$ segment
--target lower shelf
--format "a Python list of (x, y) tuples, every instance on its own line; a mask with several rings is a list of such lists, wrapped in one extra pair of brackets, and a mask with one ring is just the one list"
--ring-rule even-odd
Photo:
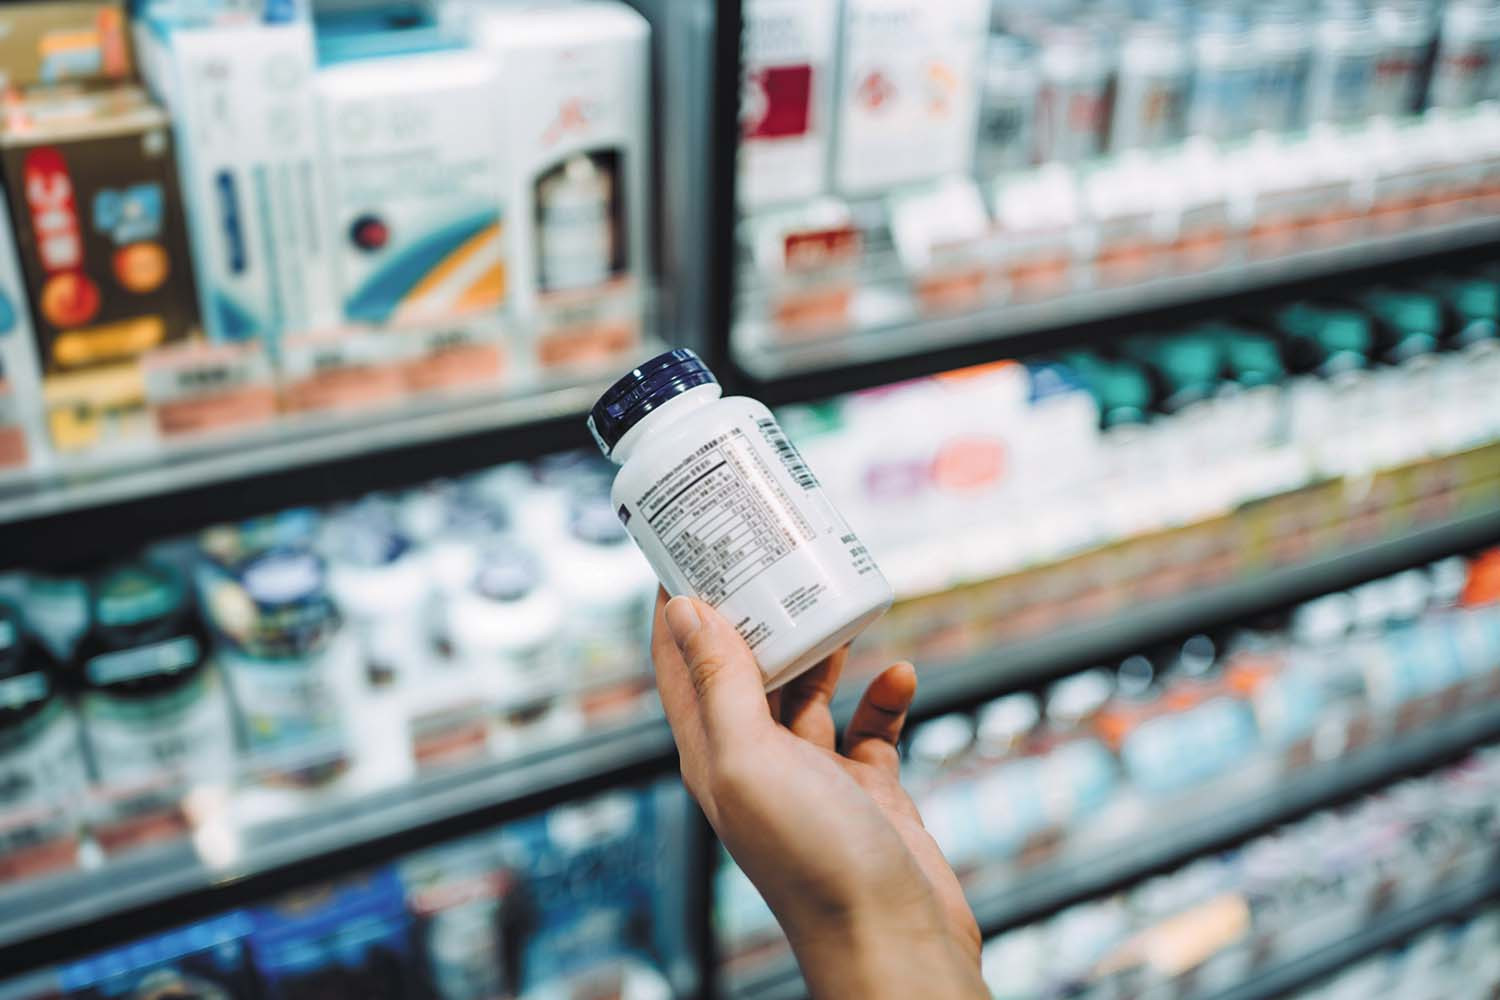
[[(1031, 922), (1079, 901), (1102, 895), (1231, 844), (1245, 840), (1291, 820), (1437, 766), (1475, 746), (1500, 737), (1500, 705), (1488, 705), (1394, 742), (1368, 748), (1351, 757), (1286, 776), (1269, 768), (1218, 784), (1216, 792), (1202, 792), (1183, 803), (1150, 810), (1150, 816), (1171, 816), (1171, 825), (1123, 830), (1110, 824), (1107, 837), (1096, 837), (1059, 853), (1046, 863), (1023, 873), (1001, 872), (969, 882), (967, 894), (985, 937)], [(748, 975), (729, 978), (727, 995), (762, 1000), (806, 997), (801, 975), (787, 955)], [(1236, 992), (1231, 1000), (1245, 1000)]]
[(1207, 997), (1202, 1000), (1270, 1000), (1311, 985), (1379, 951), (1397, 945), (1426, 929), (1448, 920), (1459, 918), (1486, 903), (1500, 898), (1500, 870), (1492, 870), (1481, 878), (1450, 890), (1422, 903), (1379, 916), (1357, 932), (1334, 944), (1298, 958), (1275, 965), (1255, 975), (1252, 979)]

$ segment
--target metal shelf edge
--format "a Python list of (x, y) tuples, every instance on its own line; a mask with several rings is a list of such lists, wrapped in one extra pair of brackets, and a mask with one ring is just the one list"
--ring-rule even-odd
[[(670, 733), (662, 719), (653, 718), (584, 740), (554, 752), (434, 778), (424, 788), (407, 786), (329, 807), (331, 813), (280, 822), (265, 843), (250, 848), (243, 859), (221, 870), (204, 865), (190, 843), (184, 841), (97, 869), (70, 872), (0, 895), (0, 969), (23, 971), (236, 907), (261, 901), (297, 887), (353, 873), (442, 841), (493, 828), (504, 822), (595, 791), (671, 772), (676, 758)], [(170, 911), (158, 904), (172, 899)]]
[(1437, 230), (1381, 237), (1353, 245), (1309, 250), (1279, 258), (1245, 263), (1209, 272), (1162, 277), (1137, 285), (1077, 291), (1050, 301), (996, 305), (960, 315), (915, 318), (886, 327), (789, 345), (735, 344), (732, 353), (739, 368), (756, 383), (768, 384), (848, 367), (887, 362), (912, 355), (914, 349), (931, 352), (1012, 339), (1029, 333), (1174, 307), (1296, 283), (1477, 247), (1500, 238), (1500, 219), (1482, 218), (1457, 223)]
[(1461, 916), (1479, 906), (1500, 897), (1500, 869), (1493, 869), (1480, 879), (1410, 907), (1378, 917), (1362, 930), (1332, 945), (1257, 973), (1255, 979), (1211, 995), (1203, 1000), (1273, 1000), (1336, 973), (1360, 960), (1447, 920)]

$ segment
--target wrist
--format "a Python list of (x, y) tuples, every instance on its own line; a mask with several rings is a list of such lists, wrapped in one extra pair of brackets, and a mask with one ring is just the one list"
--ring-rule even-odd
[(811, 995), (816, 1000), (827, 997), (900, 998), (918, 996), (940, 1000), (988, 996), (973, 956), (957, 941), (931, 899), (901, 903), (887, 900), (883, 905), (851, 907), (840, 914), (828, 915), (814, 926), (787, 924), (789, 939)]

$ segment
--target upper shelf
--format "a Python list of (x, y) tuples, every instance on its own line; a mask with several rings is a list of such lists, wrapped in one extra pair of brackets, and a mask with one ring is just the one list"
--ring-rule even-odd
[[(888, 379), (880, 363), (902, 362), (904, 378), (976, 360), (971, 354), (987, 350), (991, 360), (1040, 345), (1025, 342), (1069, 327), (1109, 320), (1120, 321), (1178, 307), (1212, 304), (1215, 300), (1374, 269), (1410, 260), (1480, 247), (1500, 239), (1500, 218), (1469, 218), (1438, 228), (1367, 239), (1348, 245), (1308, 249), (1278, 257), (1248, 262), (1204, 272), (1169, 275), (1130, 285), (1091, 289), (1041, 301), (999, 304), (968, 312), (928, 316), (909, 315), (835, 335), (805, 340), (773, 340), (763, 328), (741, 328), (733, 341), (734, 361), (749, 377), (764, 384), (806, 380), (819, 389), (770, 391), (779, 400), (867, 387)], [(838, 369), (837, 385), (825, 388), (833, 371)]]
[[(299, 505), (332, 501), (568, 448), (589, 446), (583, 416), (611, 380), (613, 375), (501, 394), (473, 393), (379, 409), (280, 420), (256, 430), (172, 444), (152, 452), (0, 478), (0, 568), (57, 566), (119, 551), (123, 533), (131, 545), (220, 522)], [(618, 364), (623, 369), (656, 349), (650, 344)]]

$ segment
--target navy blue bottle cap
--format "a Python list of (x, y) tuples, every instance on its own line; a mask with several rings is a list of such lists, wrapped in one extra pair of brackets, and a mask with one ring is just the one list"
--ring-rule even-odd
[(608, 456), (623, 436), (645, 416), (696, 386), (716, 383), (716, 379), (695, 352), (685, 348), (668, 351), (645, 362), (618, 380), (597, 401), (588, 418), (588, 426), (601, 450)]

